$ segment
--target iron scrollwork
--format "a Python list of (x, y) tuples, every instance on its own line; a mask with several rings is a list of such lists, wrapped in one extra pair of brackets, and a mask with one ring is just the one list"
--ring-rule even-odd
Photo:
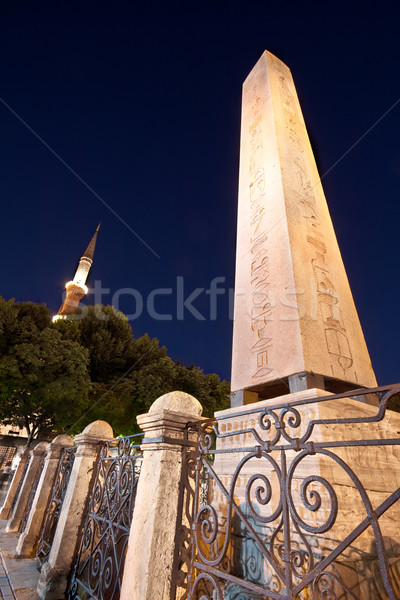
[(67, 600), (74, 600), (90, 598), (98, 600), (116, 600), (120, 594), (122, 575), (131, 522), (133, 513), (137, 486), (141, 468), (142, 457), (140, 453), (140, 441), (142, 436), (130, 436), (109, 441), (103, 444), (98, 462), (94, 485), (90, 496), (87, 514), (83, 527), (79, 548), (74, 564), (67, 592)]
[[(385, 419), (389, 400), (400, 392), (399, 385), (295, 401), (285, 405), (253, 407), (198, 424), (198, 446), (194, 458), (196, 469), (192, 507), (191, 561), (188, 568), (187, 600), (271, 599), (276, 600), (364, 600), (366, 588), (370, 599), (379, 597), (395, 600), (400, 596), (400, 545), (393, 529), (384, 530), (383, 514), (400, 508), (400, 488), (394, 478), (388, 478), (377, 494), (374, 486), (366, 477), (367, 469), (361, 457), (368, 447), (370, 452), (379, 451), (380, 455), (400, 459), (400, 438), (392, 433), (393, 428), (373, 428)], [(355, 408), (354, 398), (369, 395), (379, 399), (379, 407)], [(350, 404), (336, 404), (335, 411), (325, 402), (340, 401), (350, 397)], [(385, 527), (393, 527), (397, 517), (392, 512), (385, 522)], [(352, 405), (355, 411), (347, 416), (342, 408)], [(316, 416), (331, 416), (335, 418), (312, 418)], [(397, 543), (397, 554), (392, 553)]]
[(60, 514), (71, 473), (74, 461), (76, 451), (76, 447), (70, 447), (64, 449), (60, 457), (50, 499), (46, 510), (45, 517), (40, 535), (36, 557), (41, 567), (47, 561), (51, 548)]

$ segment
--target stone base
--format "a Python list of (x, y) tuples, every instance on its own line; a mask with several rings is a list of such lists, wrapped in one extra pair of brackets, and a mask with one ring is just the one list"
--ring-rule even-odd
[[(368, 498), (374, 512), (400, 485), (400, 445), (334, 446), (339, 441), (398, 439), (400, 428), (400, 414), (388, 410), (382, 422), (349, 424), (337, 423), (315, 425), (309, 441), (323, 446), (313, 454), (302, 455), (302, 449), (275, 450), (274, 438), (279, 430), (274, 425), (274, 417), (270, 415), (271, 428), (267, 429), (266, 417), (262, 427), (259, 421), (259, 411), (265, 408), (282, 407), (272, 411), (278, 417), (285, 405), (290, 402), (328, 396), (326, 391), (314, 389), (246, 405), (240, 415), (235, 407), (216, 413), (219, 423), (219, 432), (223, 434), (238, 432), (231, 436), (217, 439), (217, 450), (230, 452), (215, 455), (214, 470), (229, 494), (234, 484), (233, 498), (250, 525), (276, 557), (279, 564), (284, 565), (279, 556), (279, 545), (284, 544), (280, 508), (282, 486), (289, 501), (291, 548), (300, 560), (302, 551), (312, 555), (316, 564), (331, 553), (367, 516), (368, 510), (362, 498), (363, 493)], [(348, 544), (328, 569), (333, 573), (331, 581), (332, 589), (339, 590), (337, 576), (357, 597), (368, 600), (385, 597), (379, 566), (377, 546), (372, 527), (368, 526), (364, 532)], [(262, 584), (281, 585), (274, 570), (254, 541), (254, 535), (233, 510), (233, 540), (229, 557), (235, 575)], [(290, 417), (295, 418), (294, 413), (286, 412), (284, 431), (292, 438), (301, 438), (312, 421), (374, 417), (377, 413), (377, 407), (349, 398), (296, 406), (302, 422), (290, 424)], [(399, 586), (400, 554), (400, 500), (378, 519), (388, 560)], [(217, 511), (219, 522), (224, 523), (227, 516), (227, 498), (215, 482), (211, 486), (210, 502)], [(271, 440), (270, 452), (264, 452), (258, 457), (251, 454), (251, 449), (258, 445), (257, 435), (264, 441)], [(280, 481), (279, 471), (285, 470), (283, 460), (287, 460), (286, 472), (289, 476), (293, 465), (292, 480)], [(291, 445), (281, 436), (276, 446)], [(308, 567), (307, 562), (299, 569), (302, 579)], [(295, 524), (291, 507), (297, 514), (300, 526)], [(337, 515), (333, 507), (332, 496), (337, 498)], [(323, 528), (332, 516), (332, 527)], [(268, 482), (270, 486), (270, 499), (266, 501)], [(318, 580), (315, 585), (322, 586), (326, 581)], [(308, 598), (306, 590), (298, 598)], [(310, 478), (308, 485), (303, 486), (306, 477)], [(237, 470), (240, 460), (244, 460), (242, 466)], [(276, 510), (279, 514), (269, 521)], [(344, 464), (348, 465), (350, 472), (346, 472)], [(319, 508), (312, 510), (315, 506), (320, 501)]]
[(66, 579), (68, 575), (69, 570), (61, 570), (50, 566), (47, 561), (42, 567), (37, 588), (37, 593), (40, 598), (45, 598), (48, 600), (60, 600), (65, 598)]

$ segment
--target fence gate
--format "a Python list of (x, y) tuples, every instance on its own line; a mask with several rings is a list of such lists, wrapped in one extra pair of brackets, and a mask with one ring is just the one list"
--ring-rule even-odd
[(142, 459), (140, 452), (140, 443), (143, 436), (139, 435), (111, 440), (103, 444), (98, 463), (94, 486), (91, 492), (87, 514), (82, 531), (78, 552), (73, 567), (67, 592), (67, 600), (88, 598), (110, 600), (119, 598), (125, 557)]
[[(186, 577), (186, 593), (176, 596), (190, 600), (397, 600), (400, 595), (400, 414), (386, 411), (389, 399), (400, 392), (399, 385), (293, 402), (289, 404), (255, 408), (222, 415), (214, 421), (205, 421), (198, 425), (197, 450), (189, 452), (188, 477), (183, 521), (190, 541), (181, 553), (181, 565)], [(375, 399), (379, 407), (359, 402), (354, 398), (361, 393)]]

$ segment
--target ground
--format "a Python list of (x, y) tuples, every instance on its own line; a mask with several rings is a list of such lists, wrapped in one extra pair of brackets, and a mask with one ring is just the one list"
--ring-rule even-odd
[[(9, 582), (14, 593), (15, 600), (37, 600), (38, 597), (36, 592), (39, 576), (36, 559), (23, 559), (15, 558), (15, 550), (18, 539), (18, 534), (4, 532), (8, 520), (0, 519), (0, 551), (3, 565), (0, 561), (0, 595), (9, 600), (14, 600), (11, 592)], [(6, 572), (9, 575), (7, 580)]]

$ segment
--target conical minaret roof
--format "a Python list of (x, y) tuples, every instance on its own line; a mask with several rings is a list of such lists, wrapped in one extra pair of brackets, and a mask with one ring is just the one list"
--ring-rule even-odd
[(101, 224), (100, 222), (87, 248), (81, 258), (85, 257), (91, 259), (89, 260), (93, 260), (94, 253), (97, 237), (97, 235)]

